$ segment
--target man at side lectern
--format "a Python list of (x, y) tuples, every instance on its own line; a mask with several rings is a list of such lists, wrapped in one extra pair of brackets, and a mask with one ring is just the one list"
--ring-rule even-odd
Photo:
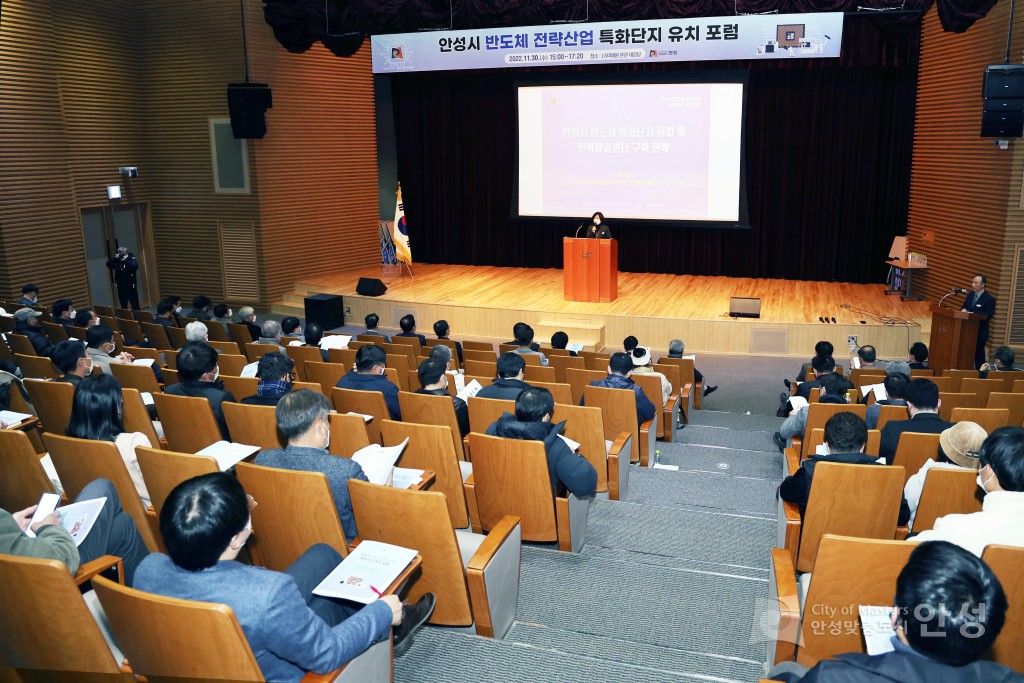
[(604, 215), (600, 212), (595, 212), (592, 217), (592, 221), (591, 225), (587, 227), (586, 237), (600, 239), (612, 239), (612, 234), (610, 228), (604, 221)]
[(980, 274), (974, 276), (971, 283), (971, 293), (969, 293), (961, 310), (988, 317), (986, 320), (979, 321), (978, 335), (976, 348), (975, 367), (979, 369), (986, 359), (985, 346), (989, 337), (989, 323), (995, 311), (996, 299), (986, 291), (987, 278)]

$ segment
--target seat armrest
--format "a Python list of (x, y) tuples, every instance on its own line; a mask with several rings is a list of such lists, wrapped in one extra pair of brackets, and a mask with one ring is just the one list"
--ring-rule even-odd
[(76, 585), (81, 585), (95, 577), (96, 575), (113, 567), (117, 567), (118, 580), (120, 584), (124, 585), (124, 571), (122, 558), (111, 555), (105, 555), (81, 565), (73, 578)]
[(628, 489), (629, 470), (632, 434), (623, 431), (617, 437), (609, 450), (607, 463), (608, 473), (609, 500), (622, 500), (626, 497)]
[(785, 450), (785, 459), (784, 463), (786, 467), (786, 471), (784, 472), (784, 476), (793, 476), (800, 467), (799, 448), (790, 447)]
[(468, 435), (463, 438), (463, 452), (465, 461), (471, 462), (470, 449), (470, 444), (469, 440)]
[(652, 467), (654, 463), (658, 421), (658, 415), (656, 411), (653, 418), (640, 424), (639, 430), (640, 438), (640, 445), (639, 464), (643, 467)]
[(674, 442), (676, 426), (678, 421), (680, 400), (678, 395), (670, 395), (663, 412), (663, 418), (666, 422), (664, 426), (664, 438), (665, 442)]
[(424, 470), (421, 481), (408, 487), (411, 490), (426, 490), (436, 481), (436, 473), (431, 470)]
[(482, 527), (478, 504), (475, 491), (475, 486), (474, 475), (470, 474), (463, 483), (467, 503), (468, 515), (469, 513), (471, 527), (474, 533), (482, 533)]
[(790, 555), (792, 563), (796, 562), (801, 533), (802, 523), (799, 507), (796, 503), (784, 501), (779, 496), (778, 500), (776, 548), (785, 549)]
[(906, 525), (896, 526), (895, 536), (894, 534), (894, 540), (905, 540), (910, 533), (910, 528)]
[(695, 382), (693, 386), (693, 398), (694, 408), (697, 410), (702, 410), (703, 382)]
[(487, 536), (467, 565), (466, 572), (477, 635), (502, 639), (513, 624), (518, 600), (521, 557), (521, 530), (519, 517), (506, 515)]
[(682, 388), (679, 394), (680, 402), (679, 413), (680, 419), (684, 425), (688, 423), (688, 414), (690, 406), (693, 386), (691, 383), (686, 383)]
[(769, 586), (770, 593), (767, 609), (771, 614), (760, 615), (760, 623), (765, 630), (767, 638), (766, 658), (769, 669), (781, 661), (794, 661), (800, 629), (800, 610), (794, 564), (789, 554), (784, 549), (776, 548), (772, 550)]
[(579, 553), (585, 542), (589, 505), (593, 497), (579, 498), (571, 493), (567, 497), (559, 496), (555, 498), (556, 521), (559, 549), (565, 552)]

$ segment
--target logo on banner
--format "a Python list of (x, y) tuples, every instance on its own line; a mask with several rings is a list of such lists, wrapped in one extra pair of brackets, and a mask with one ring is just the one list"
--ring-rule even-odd
[(391, 48), (391, 60), (404, 60), (403, 49), (401, 46), (395, 46)]

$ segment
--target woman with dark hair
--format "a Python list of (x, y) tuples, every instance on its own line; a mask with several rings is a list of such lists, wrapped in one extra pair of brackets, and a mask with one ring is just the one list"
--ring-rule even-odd
[[(305, 346), (318, 347), (323, 337), (323, 330), (320, 324), (313, 322), (307, 322), (304, 334)], [(321, 348), (320, 351), (324, 362), (329, 362), (329, 355), (327, 350)]]
[(151, 501), (135, 453), (136, 446), (152, 447), (151, 443), (142, 432), (127, 433), (123, 425), (123, 398), (118, 380), (111, 375), (89, 375), (77, 384), (74, 394), (71, 414), (66, 434), (75, 438), (114, 442), (130, 474), (144, 506), (150, 505)]
[(610, 228), (604, 221), (604, 214), (598, 211), (593, 214), (591, 224), (588, 228), (586, 236), (590, 238), (603, 239), (612, 239), (612, 234)]

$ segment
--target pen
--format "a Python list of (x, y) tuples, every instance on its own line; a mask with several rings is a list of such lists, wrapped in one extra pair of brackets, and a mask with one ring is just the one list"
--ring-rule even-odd
[(383, 593), (372, 585), (369, 585), (370, 589), (379, 597), (383, 597)]

